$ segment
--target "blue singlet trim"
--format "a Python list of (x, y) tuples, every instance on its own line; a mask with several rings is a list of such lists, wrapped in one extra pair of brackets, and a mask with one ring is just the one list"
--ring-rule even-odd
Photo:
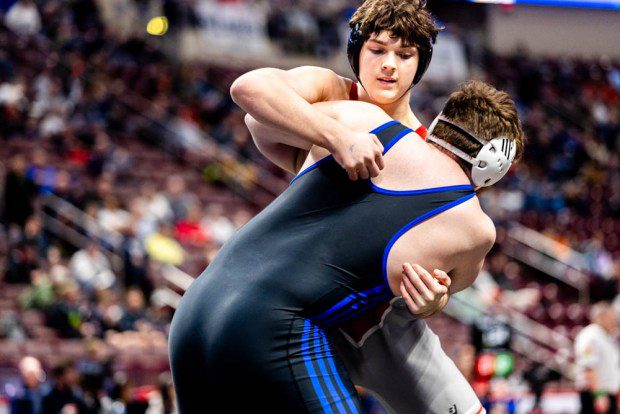
[[(291, 180), (290, 185), (303, 175), (316, 168), (322, 163), (333, 157), (333, 155), (330, 155), (323, 158), (305, 169), (299, 173)], [(369, 133), (375, 134), (393, 125), (398, 124), (397, 121), (392, 120), (376, 128)]]
[(329, 159), (333, 158), (333, 155), (330, 155), (323, 158), (305, 169), (292, 179), (289, 185), (293, 184), (296, 180), (305, 174), (316, 168), (321, 164), (325, 162)]
[(399, 123), (398, 121), (393, 120), (388, 122), (387, 122), (374, 129), (371, 132), (370, 130), (370, 134), (376, 134), (389, 127), (395, 125)]
[(461, 185), (438, 187), (430, 188), (426, 189), (412, 190), (391, 190), (382, 188), (378, 186), (371, 182), (371, 186), (374, 191), (378, 193), (386, 195), (401, 196), (436, 193), (450, 191), (458, 191), (462, 190), (467, 191), (474, 191), (474, 188), (470, 185)]
[(402, 228), (392, 237), (384, 250), (382, 266), (384, 283), (389, 289), (389, 284), (387, 274), (387, 262), (390, 250), (398, 239), (406, 232), (413, 227), (418, 224), (436, 215), (460, 204), (472, 198), (477, 194), (471, 193), (460, 198), (454, 201), (441, 206), (426, 213), (418, 217), (407, 224)]
[(390, 140), (386, 146), (385, 145), (384, 150), (382, 154), (385, 155), (401, 138), (410, 133), (415, 132), (407, 127), (406, 129), (402, 131)]

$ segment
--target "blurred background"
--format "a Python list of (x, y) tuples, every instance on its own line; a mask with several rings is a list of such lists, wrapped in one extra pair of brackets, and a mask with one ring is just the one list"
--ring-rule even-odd
[[(228, 96), (232, 80), (248, 70), (266, 66), (289, 68), (301, 65), (327, 66), (344, 76), (351, 76), (345, 52), (349, 18), (361, 2), (352, 0), (0, 0), (0, 413), (175, 413), (167, 354), (167, 334), (173, 312), (185, 288), (201, 273), (232, 234), (280, 193), (292, 178), (262, 158), (242, 120), (244, 115)], [(529, 142), (523, 162), (480, 198), (497, 227), (497, 242), (474, 286), (451, 299), (447, 309), (428, 322), (491, 413), (579, 413), (580, 363), (574, 340), (589, 323), (618, 325), (610, 314), (603, 323), (592, 305), (603, 300), (619, 315), (620, 249), (620, 0), (520, 0), (497, 4), (431, 0), (428, 6), (447, 29), (439, 36), (430, 69), (411, 95), (413, 110), (427, 127), (451, 91), (462, 81), (476, 77), (508, 92), (516, 102)], [(385, 412), (372, 397), (362, 391), (369, 414)], [(608, 329), (617, 349), (618, 330)]]

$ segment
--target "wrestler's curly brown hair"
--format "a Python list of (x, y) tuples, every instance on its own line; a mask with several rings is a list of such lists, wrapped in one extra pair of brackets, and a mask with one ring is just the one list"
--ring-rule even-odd
[[(524, 146), (526, 141), (514, 102), (506, 92), (500, 91), (481, 81), (469, 81), (460, 85), (459, 90), (451, 94), (442, 111), (444, 116), (462, 126), (479, 137), (488, 140), (501, 135), (515, 141), (516, 147), (515, 162), (523, 156)], [(470, 140), (446, 124), (439, 122), (433, 131), (434, 135), (456, 146), (468, 154), (475, 156), (482, 146), (479, 142)]]
[(429, 44), (435, 42), (437, 35), (443, 28), (436, 26), (433, 17), (426, 7), (426, 2), (421, 0), (366, 0), (356, 11), (348, 23), (352, 29), (358, 22), (365, 41), (373, 34), (377, 34), (383, 31), (391, 32), (391, 37), (400, 38), (405, 47), (415, 46), (427, 49)]

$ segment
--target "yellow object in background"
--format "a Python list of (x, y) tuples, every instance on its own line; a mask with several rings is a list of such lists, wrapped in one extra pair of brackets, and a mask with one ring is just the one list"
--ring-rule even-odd
[(149, 34), (158, 36), (162, 36), (167, 32), (168, 28), (168, 19), (164, 16), (159, 16), (151, 19), (148, 23), (146, 29)]

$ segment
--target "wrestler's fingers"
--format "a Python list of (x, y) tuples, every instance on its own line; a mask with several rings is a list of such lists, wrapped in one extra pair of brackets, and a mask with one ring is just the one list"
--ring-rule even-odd
[[(416, 271), (411, 264), (405, 263), (403, 266), (406, 275), (409, 280), (413, 285), (419, 294), (427, 301), (431, 301), (434, 299), (434, 295), (429, 289), (421, 277)], [(416, 268), (420, 268), (419, 266)]]
[(419, 311), (419, 308), (412, 299), (407, 291), (403, 282), (401, 282), (400, 287), (400, 292), (410, 312), (414, 313)]
[(346, 168), (347, 172), (348, 175), (350, 180), (355, 181), (358, 179), (358, 175), (355, 166), (354, 167), (350, 167)]
[(446, 289), (446, 288), (439, 283), (429, 272), (418, 264), (414, 264), (413, 266), (415, 270), (420, 276), (421, 279), (430, 291), (436, 294), (444, 294)]
[(376, 135), (372, 135), (373, 139), (374, 142), (377, 148), (378, 154), (380, 155), (382, 154), (384, 149), (383, 145)]
[(376, 162), (376, 160), (369, 160), (371, 161), (367, 162), (367, 166), (371, 177), (373, 177), (373, 178), (378, 176), (380, 172), (380, 170)]
[(375, 161), (379, 170), (383, 170), (385, 166), (383, 157), (384, 156), (380, 153), (375, 156)]
[(448, 288), (451, 286), (451, 279), (447, 273), (439, 269), (435, 269), (433, 273), (435, 278), (439, 283)]
[(405, 278), (403, 278), (403, 282), (407, 291), (414, 302), (420, 308), (424, 308), (427, 304), (427, 302), (425, 298), (419, 292), (409, 279)]
[(370, 177), (368, 169), (366, 165), (362, 164), (360, 166), (359, 164), (358, 170), (357, 170), (360, 178), (364, 180), (368, 179)]

